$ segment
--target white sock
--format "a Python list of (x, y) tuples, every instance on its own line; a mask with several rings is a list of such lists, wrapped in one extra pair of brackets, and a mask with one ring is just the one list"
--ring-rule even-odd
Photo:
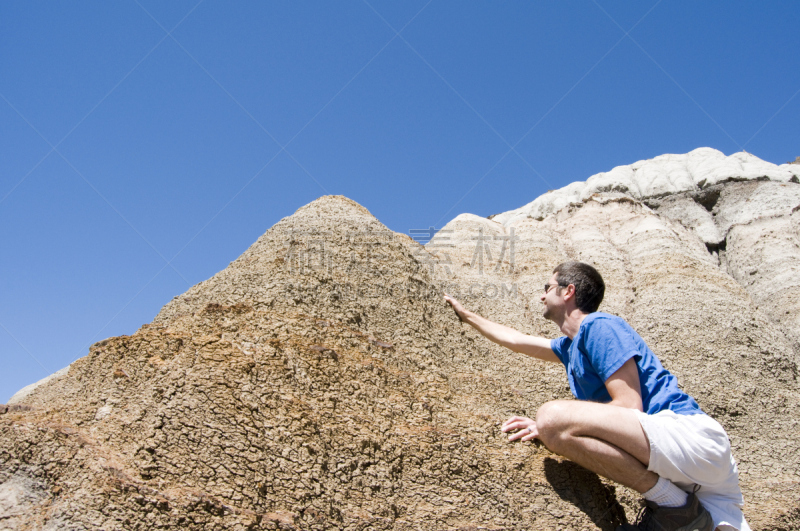
[(643, 494), (646, 500), (653, 502), (660, 506), (671, 507), (682, 507), (687, 503), (688, 494), (668, 480), (661, 476), (655, 486)]

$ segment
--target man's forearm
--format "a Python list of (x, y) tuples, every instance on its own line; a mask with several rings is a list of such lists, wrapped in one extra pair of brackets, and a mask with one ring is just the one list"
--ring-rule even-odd
[(544, 338), (524, 334), (514, 329), (491, 321), (473, 312), (467, 310), (456, 300), (445, 293), (445, 299), (452, 307), (461, 320), (478, 330), (484, 337), (515, 352), (520, 353), (546, 361), (555, 362), (560, 361), (550, 347), (550, 341)]
[(522, 334), (514, 329), (491, 321), (471, 311), (465, 310), (461, 316), (464, 321), (472, 326), (488, 339), (500, 345), (513, 350), (517, 342), (513, 339), (518, 335)]

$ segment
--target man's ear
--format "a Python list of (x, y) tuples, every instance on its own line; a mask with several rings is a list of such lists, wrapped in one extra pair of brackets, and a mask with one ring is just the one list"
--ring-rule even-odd
[(571, 299), (575, 297), (576, 291), (575, 287), (573, 284), (569, 284), (564, 290), (564, 300), (566, 301)]

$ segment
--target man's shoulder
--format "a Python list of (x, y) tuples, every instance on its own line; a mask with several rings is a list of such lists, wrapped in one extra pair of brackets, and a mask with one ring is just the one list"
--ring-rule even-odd
[(586, 351), (611, 347), (622, 348), (621, 342), (628, 347), (633, 347), (641, 338), (627, 321), (619, 316), (602, 312), (593, 312), (585, 317), (581, 325), (580, 346)]
[(595, 326), (620, 326), (631, 327), (622, 317), (604, 312), (592, 312), (585, 317), (581, 324), (581, 327), (589, 328)]

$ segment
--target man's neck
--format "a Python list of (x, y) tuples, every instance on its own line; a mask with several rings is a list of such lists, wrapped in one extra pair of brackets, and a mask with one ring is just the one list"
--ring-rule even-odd
[(588, 314), (586, 314), (576, 308), (565, 315), (564, 320), (559, 326), (562, 332), (572, 340), (578, 333), (581, 323)]

